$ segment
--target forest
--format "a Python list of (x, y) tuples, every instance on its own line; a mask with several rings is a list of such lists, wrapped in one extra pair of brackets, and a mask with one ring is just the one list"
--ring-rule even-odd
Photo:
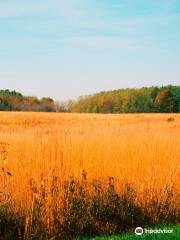
[(180, 112), (180, 86), (176, 86), (168, 85), (170, 86), (156, 87), (146, 87), (138, 88), (122, 89), (102, 92), (95, 94), (79, 97), (77, 101), (69, 101), (67, 108), (70, 112), (76, 112), (99, 113), (146, 113), (161, 112), (159, 113), (168, 112)]
[(44, 97), (41, 99), (36, 98), (38, 97), (32, 96), (24, 96), (20, 93), (13, 90), (13, 92), (7, 89), (5, 90), (0, 90), (0, 111), (26, 111), (45, 112), (53, 112), (57, 109), (55, 109), (55, 104), (53, 99), (48, 97)]
[(180, 112), (180, 86), (175, 86), (169, 85), (167, 86), (157, 87), (157, 86), (137, 88), (133, 88), (121, 89), (109, 91), (105, 91), (89, 95), (81, 96), (76, 100), (69, 100), (65, 102), (61, 102), (55, 101), (49, 97), (43, 97), (41, 100), (34, 96), (24, 96), (20, 93), (15, 91), (5, 90), (0, 90), (0, 111), (24, 111), (47, 112), (66, 112), (89, 113), (164, 113), (176, 113)]

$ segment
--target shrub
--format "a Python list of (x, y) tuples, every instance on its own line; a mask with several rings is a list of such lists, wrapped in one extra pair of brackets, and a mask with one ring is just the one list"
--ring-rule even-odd
[[(151, 193), (147, 191), (145, 196), (153, 196), (146, 199), (145, 204), (138, 203), (136, 193), (131, 184), (127, 183), (122, 186), (122, 192), (117, 192), (114, 178), (110, 176), (107, 183), (100, 179), (95, 179), (91, 182), (87, 180), (87, 173), (83, 171), (81, 180), (72, 177), (64, 182), (63, 191), (63, 197), (59, 195), (60, 191), (58, 183), (58, 178), (53, 171), (51, 189), (47, 192), (46, 183), (42, 176), (42, 184), (38, 187), (32, 178), (30, 183), (32, 194), (32, 208), (29, 215), (16, 215), (9, 211), (4, 207), (0, 209), (0, 236), (3, 236), (3, 239), (22, 239), (26, 240), (31, 239), (72, 239), (76, 237), (99, 235), (109, 235), (128, 231), (137, 226), (147, 227), (156, 224), (174, 224), (178, 223), (180, 217), (179, 212), (179, 207), (173, 202), (175, 198), (173, 186), (171, 188), (167, 186), (162, 189), (158, 192)], [(58, 207), (58, 202), (61, 202), (61, 208)], [(50, 204), (48, 206), (48, 200), (51, 196)]]

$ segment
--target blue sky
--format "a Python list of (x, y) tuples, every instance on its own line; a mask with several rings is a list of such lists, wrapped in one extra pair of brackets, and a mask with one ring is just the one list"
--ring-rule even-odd
[(180, 0), (145, 0), (0, 0), (0, 89), (8, 88), (17, 90), (26, 95), (50, 96), (55, 99), (64, 100), (71, 98), (75, 98), (80, 95), (106, 90), (129, 87), (151, 86), (152, 85), (180, 84)]

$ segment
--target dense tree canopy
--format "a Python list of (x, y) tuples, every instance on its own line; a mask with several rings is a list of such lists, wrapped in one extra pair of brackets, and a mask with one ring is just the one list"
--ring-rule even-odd
[(15, 91), (5, 90), (0, 90), (0, 110), (3, 111), (36, 111), (47, 112), (51, 112), (55, 111), (55, 104), (53, 100), (54, 99), (48, 98), (37, 99), (39, 98), (32, 96), (23, 96), (22, 94)]
[(79, 112), (102, 113), (137, 113), (160, 112), (180, 112), (180, 86), (174, 86), (168, 85), (170, 86), (158, 87), (149, 87), (126, 89), (122, 89), (104, 92), (101, 92), (96, 94), (84, 96), (80, 97), (78, 100), (73, 102), (71, 100), (67, 107), (70, 112)]
[(54, 100), (48, 97), (46, 97), (39, 99), (33, 96), (23, 96), (22, 94), (15, 91), (4, 90), (0, 90), (0, 111), (32, 111), (55, 112), (53, 111), (62, 112), (68, 112), (91, 113), (137, 113), (160, 112), (180, 112), (180, 86), (176, 86), (168, 85), (170, 86), (156, 87), (146, 87), (140, 88), (122, 89), (110, 91), (102, 92), (90, 95), (80, 97), (75, 101), (70, 100), (66, 102), (54, 102)]

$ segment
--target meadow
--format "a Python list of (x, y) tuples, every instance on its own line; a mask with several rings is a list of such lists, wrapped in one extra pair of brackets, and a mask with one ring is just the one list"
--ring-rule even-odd
[(153, 226), (157, 224), (178, 224), (180, 215), (178, 194), (180, 189), (180, 115), (176, 114), (84, 114), (50, 113), (0, 112), (0, 119), (0, 235), (1, 239), (72, 239), (79, 236), (106, 234), (118, 234), (122, 232), (131, 231), (137, 226)]

